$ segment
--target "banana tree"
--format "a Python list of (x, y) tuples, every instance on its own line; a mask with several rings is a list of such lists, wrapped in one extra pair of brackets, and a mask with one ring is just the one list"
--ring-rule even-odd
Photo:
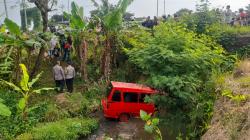
[(102, 15), (104, 16), (100, 17), (103, 27), (103, 29), (102, 29), (105, 35), (105, 46), (102, 59), (101, 69), (104, 77), (108, 82), (110, 78), (111, 68), (111, 63), (112, 49), (114, 49), (115, 43), (114, 39), (115, 40), (122, 28), (123, 16), (125, 13), (128, 7), (133, 1), (134, 0), (119, 0), (117, 4), (117, 5), (114, 6), (110, 4), (107, 4), (108, 1), (106, 0), (102, 0), (103, 5), (99, 5), (95, 0), (92, 0), (92, 1), (97, 8), (97, 10), (99, 10), (101, 14), (98, 14), (95, 16)]
[[(9, 32), (8, 34), (4, 34), (3, 31), (4, 33), (6, 29), (1, 28), (2, 32), (1, 34), (2, 42), (1, 40), (0, 44), (7, 49), (7, 47), (13, 47), (13, 53), (15, 54), (13, 58), (14, 58), (14, 66), (18, 66), (21, 60), (22, 50), (23, 47), (26, 39), (25, 38), (22, 34), (20, 29), (18, 25), (14, 22), (6, 18), (4, 22), (6, 27), (7, 28)], [(19, 76), (19, 72), (17, 67), (15, 67), (15, 75), (14, 79), (17, 80)]]
[[(6, 18), (4, 23), (9, 32), (9, 34), (3, 33), (6, 29), (1, 28), (0, 37), (0, 45), (2, 45), (4, 47), (13, 47), (13, 53), (15, 53), (14, 59), (15, 73), (15, 80), (18, 81), (19, 74), (19, 70), (18, 66), (21, 62), (22, 58), (22, 52), (24, 49), (27, 53), (28, 51), (28, 57), (30, 56), (30, 52), (32, 48), (32, 47), (36, 46), (36, 47), (40, 48), (39, 53), (35, 61), (35, 64), (31, 71), (31, 77), (34, 77), (38, 70), (40, 66), (45, 49), (47, 47), (47, 43), (45, 40), (47, 39), (44, 39), (37, 34), (39, 33), (32, 34), (22, 33), (19, 26), (14, 22)], [(42, 35), (44, 36), (48, 36), (47, 33), (43, 33)], [(28, 58), (27, 59), (30, 63), (30, 58)]]
[(74, 40), (74, 44), (78, 53), (78, 57), (80, 60), (80, 70), (83, 76), (84, 81), (88, 81), (87, 70), (87, 61), (88, 55), (87, 57), (88, 45), (88, 40), (87, 40), (89, 36), (87, 35), (89, 35), (88, 31), (87, 26), (88, 25), (84, 18), (83, 9), (83, 7), (79, 7), (75, 2), (72, 2), (71, 5), (71, 9), (72, 9), (70, 14), (66, 13), (64, 13), (65, 16), (70, 19), (70, 27), (72, 28), (72, 32)]
[(22, 94), (22, 98), (19, 100), (18, 107), (21, 111), (22, 112), (22, 116), (24, 120), (27, 119), (28, 115), (28, 111), (29, 111), (28, 107), (29, 103), (29, 99), (31, 95), (39, 94), (43, 91), (54, 90), (54, 88), (47, 88), (33, 89), (34, 84), (39, 80), (42, 74), (43, 73), (38, 74), (35, 78), (30, 81), (30, 79), (27, 68), (26, 67), (24, 64), (19, 64), (19, 65), (22, 72), (22, 76), (19, 85), (15, 85), (14, 83), (3, 80), (0, 80), (1, 83), (7, 86), (8, 86), (17, 92), (21, 94)]

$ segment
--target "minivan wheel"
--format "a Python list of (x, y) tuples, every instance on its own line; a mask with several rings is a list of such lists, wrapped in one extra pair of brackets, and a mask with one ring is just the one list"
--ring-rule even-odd
[(128, 122), (129, 121), (129, 117), (130, 117), (128, 114), (124, 113), (119, 116), (119, 120), (122, 122)]

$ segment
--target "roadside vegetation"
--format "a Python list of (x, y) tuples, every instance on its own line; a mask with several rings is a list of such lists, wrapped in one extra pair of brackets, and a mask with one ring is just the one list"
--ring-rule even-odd
[[(152, 133), (158, 139), (164, 139), (160, 127), (165, 127), (169, 133), (178, 139), (200, 139), (210, 127), (210, 123), (215, 113), (214, 107), (216, 100), (221, 98), (235, 102), (237, 106), (249, 100), (249, 75), (242, 76), (249, 72), (249, 67), (243, 67), (249, 65), (250, 45), (250, 27), (230, 26), (220, 22), (222, 17), (215, 14), (215, 10), (210, 8), (206, 2), (202, 1), (197, 7), (197, 11), (190, 14), (182, 13), (178, 20), (172, 19), (162, 21), (152, 29), (148, 29), (135, 22), (131, 21), (130, 26), (124, 26), (124, 17), (127, 8), (134, 0), (121, 0), (115, 5), (109, 4), (107, 0), (100, 2), (92, 1), (96, 9), (92, 13), (92, 18), (88, 22), (84, 17), (82, 8), (72, 1), (70, 13), (64, 12), (64, 18), (70, 19), (69, 30), (64, 29), (65, 34), (70, 34), (73, 38), (73, 47), (71, 53), (71, 59), (77, 71), (74, 93), (57, 93), (54, 89), (54, 80), (52, 74), (52, 68), (56, 60), (43, 55), (48, 49), (50, 39), (57, 33), (47, 32), (48, 20), (47, 14), (51, 9), (42, 12), (43, 22), (43, 31), (35, 30), (30, 32), (23, 30), (13, 21), (5, 19), (4, 25), (0, 27), (0, 135), (0, 139), (36, 140), (71, 139), (85, 138), (99, 128), (99, 118), (94, 114), (101, 110), (101, 99), (106, 96), (106, 88), (109, 81), (116, 81), (142, 83), (159, 90), (160, 94), (146, 99), (145, 102), (152, 102), (158, 106), (159, 110), (154, 117), (141, 111), (141, 117), (146, 122), (145, 130)], [(234, 127), (228, 125), (231, 137), (237, 138), (239, 135), (234, 131)], [(224, 122), (233, 121), (229, 115), (224, 115)], [(237, 116), (239, 112), (232, 112), (231, 116)], [(39, 10), (39, 1), (34, 0)]]

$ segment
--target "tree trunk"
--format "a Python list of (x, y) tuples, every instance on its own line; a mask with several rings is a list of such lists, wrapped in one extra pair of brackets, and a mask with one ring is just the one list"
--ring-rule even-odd
[(104, 74), (104, 77), (106, 81), (109, 81), (110, 80), (111, 66), (110, 68), (111, 60), (111, 45), (110, 38), (107, 38), (106, 43), (105, 53), (104, 66), (104, 72), (103, 70)]
[(83, 70), (82, 68), (83, 72), (83, 77), (85, 82), (87, 82), (88, 78), (87, 71), (87, 58), (88, 56), (87, 55), (88, 45), (86, 40), (84, 40), (83, 45)]
[(97, 59), (97, 48), (98, 44), (99, 40), (98, 42), (98, 37), (96, 37), (94, 41), (93, 54), (93, 58), (94, 64), (97, 64), (98, 60)]
[(31, 70), (31, 63), (32, 57), (31, 59), (32, 48), (30, 46), (27, 51), (28, 51), (27, 64), (27, 69), (30, 70)]
[(46, 11), (41, 11), (41, 13), (43, 21), (43, 32), (46, 32), (48, 27), (48, 12)]
[(81, 71), (80, 75), (81, 73), (80, 77), (82, 78), (83, 73), (82, 75), (83, 71), (83, 47), (84, 43), (83, 40), (79, 46), (78, 45), (78, 50), (77, 50), (79, 55), (80, 67), (80, 73)]
[(35, 66), (34, 66), (32, 71), (30, 75), (31, 79), (34, 78), (35, 75), (38, 70), (39, 70), (41, 62), (43, 58), (43, 55), (45, 51), (45, 47), (42, 46), (40, 49), (39, 53), (35, 62)]
[(14, 76), (15, 80), (14, 78), (15, 83), (18, 83), (19, 79), (20, 71), (19, 64), (21, 63), (20, 59), (21, 61), (21, 48), (19, 47), (17, 47), (16, 57), (15, 62), (16, 69), (15, 70), (15, 78)]

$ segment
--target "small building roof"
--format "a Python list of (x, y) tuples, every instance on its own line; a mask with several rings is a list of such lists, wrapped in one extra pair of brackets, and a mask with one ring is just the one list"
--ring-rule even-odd
[(133, 83), (117, 82), (113, 81), (111, 83), (114, 88), (120, 88), (134, 90), (138, 90), (144, 92), (148, 92), (152, 93), (157, 92), (157, 91), (145, 85)]

